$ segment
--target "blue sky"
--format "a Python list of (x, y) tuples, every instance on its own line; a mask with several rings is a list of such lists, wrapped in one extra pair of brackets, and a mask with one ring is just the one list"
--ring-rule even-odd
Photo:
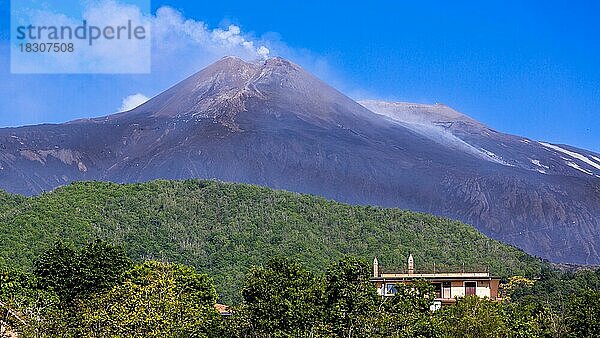
[[(167, 5), (183, 19), (201, 23), (210, 32), (219, 29), (227, 31), (231, 24), (239, 26), (244, 40), (269, 47), (272, 55), (287, 56), (355, 99), (369, 98), (430, 103), (442, 102), (485, 123), (497, 130), (557, 143), (564, 143), (600, 152), (600, 24), (597, 20), (600, 4), (596, 1), (499, 1), (486, 3), (459, 1), (387, 1), (371, 2), (281, 1), (170, 1), (152, 1), (152, 12)], [(153, 52), (153, 73), (146, 75), (10, 75), (8, 66), (9, 2), (0, 0), (0, 127), (49, 122), (62, 122), (76, 118), (105, 115), (117, 111), (125, 97), (139, 93), (150, 97), (225, 54), (240, 52), (234, 48), (200, 48), (179, 35), (177, 53), (163, 49)]]

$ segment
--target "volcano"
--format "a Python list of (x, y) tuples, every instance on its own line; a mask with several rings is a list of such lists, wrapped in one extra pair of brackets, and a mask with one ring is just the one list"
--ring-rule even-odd
[(78, 120), (62, 124), (52, 124), (0, 129), (0, 188), (15, 193), (34, 195), (78, 180), (100, 180), (124, 183), (161, 179), (208, 178), (262, 185), (273, 188), (318, 195), (343, 202), (409, 209), (458, 219), (473, 225), (486, 235), (517, 246), (532, 254), (558, 262), (600, 264), (600, 154), (572, 147), (541, 142), (499, 132), (447, 106), (394, 102), (352, 100), (288, 60), (276, 58), (258, 62), (249, 62), (227, 56), (132, 110), (99, 118)]

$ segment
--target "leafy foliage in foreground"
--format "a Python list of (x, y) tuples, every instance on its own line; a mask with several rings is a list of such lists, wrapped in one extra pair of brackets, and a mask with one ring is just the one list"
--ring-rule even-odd
[[(221, 321), (214, 307), (217, 296), (213, 282), (208, 276), (196, 272), (194, 268), (169, 263), (150, 261), (134, 266), (126, 259), (121, 249), (100, 241), (95, 241), (79, 249), (57, 243), (36, 260), (36, 269), (30, 274), (4, 268), (0, 272), (0, 328), (7, 327), (25, 337), (219, 337)], [(71, 287), (76, 291), (68, 292)]]
[(430, 307), (435, 297), (434, 286), (422, 281), (409, 285), (396, 285), (397, 292), (395, 297), (383, 299), (383, 309), (378, 316), (378, 325), (381, 329), (381, 336), (386, 337), (436, 337), (439, 329), (434, 320), (434, 313), (430, 312)]
[[(447, 306), (437, 311), (429, 310), (435, 294), (431, 284), (422, 281), (407, 285), (397, 285), (396, 296), (383, 298), (376, 295), (360, 260), (348, 256), (329, 266), (326, 276), (320, 278), (303, 269), (298, 262), (278, 259), (264, 266), (253, 268), (254, 272), (247, 275), (245, 290), (261, 290), (260, 294), (252, 291), (252, 297), (244, 297), (242, 304), (237, 308), (225, 327), (231, 337), (269, 338), (274, 337), (322, 337), (429, 338), (483, 338), (596, 337), (599, 333), (598, 315), (600, 315), (599, 290), (588, 288), (577, 289), (562, 312), (547, 306), (525, 301), (493, 301), (473, 296), (458, 298), (455, 305)], [(314, 284), (318, 280), (322, 292), (311, 292), (308, 298), (305, 293), (290, 285)], [(314, 318), (309, 325), (300, 321), (280, 321), (282, 307), (286, 309), (285, 317)], [(517, 282), (512, 291), (517, 292), (519, 288), (531, 288), (531, 284)], [(253, 323), (268, 323), (273, 325), (253, 326)], [(290, 306), (302, 301), (306, 303), (302, 306)], [(286, 276), (291, 280), (278, 281)], [(314, 295), (322, 294), (321, 300)], [(262, 311), (253, 311), (258, 306)], [(271, 292), (278, 294), (274, 299)], [(290, 274), (290, 269), (296, 272)]]
[[(0, 335), (16, 333), (23, 337), (150, 337), (255, 338), (298, 337), (329, 338), (353, 337), (358, 338), (418, 337), (422, 338), (541, 337), (596, 337), (600, 332), (597, 319), (600, 314), (599, 290), (592, 287), (577, 288), (562, 312), (521, 298), (513, 301), (518, 293), (531, 292), (536, 284), (519, 277), (511, 279), (510, 295), (502, 303), (472, 296), (458, 299), (456, 304), (437, 311), (429, 311), (434, 295), (433, 287), (424, 281), (408, 285), (398, 285), (396, 297), (378, 297), (368, 277), (368, 264), (354, 257), (345, 257), (330, 265), (324, 276), (313, 273), (296, 260), (275, 257), (265, 265), (252, 267), (244, 281), (242, 302), (231, 310), (232, 316), (222, 317), (215, 311), (216, 291), (211, 279), (193, 268), (164, 262), (146, 261), (124, 272), (120, 265), (106, 262), (111, 258), (96, 249), (101, 247), (112, 253), (118, 253), (120, 248), (96, 241), (80, 249), (55, 245), (38, 259), (47, 267), (29, 274), (4, 268), (0, 269)], [(101, 289), (91, 285), (84, 287), (70, 299), (62, 299), (56, 293), (82, 277), (86, 280), (110, 281)], [(76, 257), (88, 256), (88, 262), (103, 269), (92, 269), (83, 275), (80, 271), (62, 268), (74, 264), (67, 258), (72, 253)], [(53, 263), (52, 257), (64, 257)], [(43, 279), (55, 281), (50, 284)]]
[(246, 326), (243, 335), (252, 335), (256, 332), (285, 332), (290, 335), (300, 336), (304, 333), (314, 333), (317, 325), (321, 318), (323, 293), (321, 281), (312, 273), (304, 268), (300, 263), (281, 258), (277, 258), (268, 262), (266, 267), (253, 267), (249, 272), (242, 292), (244, 300), (243, 310), (247, 313), (245, 317), (254, 319), (246, 322)]
[(0, 208), (0, 265), (30, 269), (36, 257), (58, 240), (79, 245), (101, 238), (123, 246), (134, 261), (150, 259), (166, 260), (193, 266), (215, 278), (221, 300), (227, 302), (240, 299), (241, 282), (249, 266), (262, 264), (273, 256), (295, 257), (304, 262), (310, 271), (323, 271), (328, 264), (347, 254), (370, 260), (376, 255), (386, 268), (404, 266), (405, 257), (412, 253), (419, 269), (430, 268), (436, 263), (437, 268), (482, 266), (489, 267), (493, 273), (506, 277), (514, 274), (534, 276), (538, 274), (543, 263), (515, 248), (487, 238), (470, 226), (448, 219), (396, 209), (347, 205), (312, 196), (273, 190), (250, 185), (221, 183), (216, 181), (189, 180), (185, 181), (160, 181), (123, 185), (100, 182), (75, 183), (32, 198), (17, 197), (4, 194), (0, 198), (13, 201), (10, 207)]
[(378, 310), (379, 305), (383, 303), (381, 298), (377, 294), (375, 285), (369, 281), (370, 266), (361, 260), (351, 257), (347, 257), (330, 265), (326, 272), (324, 280), (324, 297), (326, 305), (325, 318), (325, 328), (336, 336), (345, 337), (356, 337), (361, 335), (368, 336), (372, 334), (372, 317)]
[(206, 275), (198, 274), (192, 268), (179, 265), (150, 261), (132, 269), (123, 283), (104, 293), (99, 294), (81, 303), (81, 331), (84, 336), (91, 333), (101, 337), (218, 337), (220, 319), (214, 308), (217, 295), (212, 281)]
[(546, 308), (549, 314), (549, 330), (556, 332), (561, 336), (574, 337), (593, 337), (600, 336), (600, 322), (596, 319), (600, 317), (600, 270), (580, 270), (575, 272), (555, 270), (548, 268), (544, 268), (540, 277), (535, 283), (515, 289), (510, 296), (512, 302), (521, 306), (532, 306)]
[(112, 246), (102, 241), (94, 241), (79, 251), (62, 243), (58, 243), (43, 254), (34, 264), (34, 273), (40, 286), (45, 289), (52, 289), (63, 302), (69, 303), (78, 298), (85, 297), (86, 295), (103, 291), (119, 283), (124, 272), (130, 268), (132, 264), (122, 248)]

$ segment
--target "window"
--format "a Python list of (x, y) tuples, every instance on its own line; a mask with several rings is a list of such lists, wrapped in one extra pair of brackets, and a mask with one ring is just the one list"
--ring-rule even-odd
[(386, 284), (386, 295), (392, 295), (396, 294), (397, 291), (394, 284), (388, 283), (390, 284)]
[(434, 287), (435, 294), (435, 298), (442, 298), (442, 283), (432, 283), (432, 284)]
[(443, 291), (442, 298), (446, 299), (450, 299), (452, 298), (451, 291), (451, 282), (447, 281), (448, 282), (443, 282)]
[(476, 291), (477, 283), (475, 282), (466, 282), (464, 283), (465, 289), (465, 296), (476, 295)]

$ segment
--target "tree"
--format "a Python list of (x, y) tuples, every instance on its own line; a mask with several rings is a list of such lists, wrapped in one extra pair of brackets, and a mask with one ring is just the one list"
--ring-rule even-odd
[(565, 317), (568, 331), (569, 332), (568, 337), (596, 337), (600, 336), (600, 291), (595, 290), (585, 290), (578, 295), (574, 296), (567, 306)]
[(382, 311), (379, 316), (379, 326), (383, 337), (437, 337), (438, 331), (433, 317), (434, 313), (429, 309), (435, 298), (434, 288), (431, 284), (424, 281), (418, 281), (408, 284), (399, 284), (395, 286), (396, 292), (394, 297), (385, 297), (381, 306)]
[(99, 291), (105, 290), (120, 282), (124, 272), (130, 267), (132, 263), (122, 248), (113, 246), (101, 240), (97, 240), (88, 244), (78, 251), (71, 246), (59, 242), (41, 255), (35, 263), (34, 268), (34, 274), (37, 278), (38, 286), (46, 290), (53, 290), (58, 295), (62, 302), (70, 303), (77, 298), (83, 297)]
[(2, 267), (0, 270), (0, 337), (4, 337), (10, 331), (25, 337), (41, 337), (64, 336), (67, 331), (64, 326), (63, 313), (59, 307), (60, 303), (58, 297), (52, 291), (39, 290), (36, 286), (35, 278), (30, 274), (15, 270)]
[(259, 337), (273, 337), (302, 336), (315, 331), (322, 321), (322, 282), (297, 262), (283, 258), (274, 258), (263, 267), (253, 267), (247, 275), (242, 292), (243, 300), (243, 305), (238, 311), (237, 318), (246, 318), (244, 335)]
[(220, 337), (220, 318), (214, 307), (217, 295), (211, 279), (203, 274), (199, 274), (192, 268), (176, 264), (148, 261), (130, 271), (123, 283), (81, 302), (80, 307), (82, 315), (81, 335), (87, 337)]
[(123, 248), (119, 246), (114, 246), (102, 240), (96, 240), (83, 247), (77, 257), (79, 261), (78, 267), (82, 284), (79, 285), (76, 289), (78, 295), (90, 294), (106, 290), (122, 281), (123, 273), (132, 267), (132, 263)]
[(534, 281), (528, 278), (521, 276), (512, 276), (507, 283), (503, 284), (500, 289), (504, 292), (503, 298), (509, 301), (513, 294), (517, 294), (517, 295), (525, 293), (531, 289), (535, 283)]
[(48, 290), (52, 290), (58, 295), (61, 300), (70, 300), (75, 297), (79, 286), (80, 279), (76, 277), (78, 263), (76, 250), (72, 246), (59, 242), (44, 252), (34, 263), (34, 275), (37, 277), (38, 287)]
[(506, 302), (502, 304), (504, 315), (504, 319), (507, 331), (506, 336), (512, 338), (527, 338), (550, 337), (561, 336), (553, 329), (551, 321), (552, 314), (549, 308), (533, 303), (514, 303)]
[(457, 304), (445, 307), (436, 312), (436, 317), (439, 321), (442, 332), (444, 337), (485, 338), (494, 338), (505, 337), (507, 334), (502, 306), (501, 302), (492, 301), (474, 296), (469, 296), (457, 299)]
[(347, 257), (333, 264), (327, 269), (325, 277), (325, 305), (327, 328), (337, 337), (371, 337), (373, 333), (375, 316), (380, 298), (377, 294), (375, 286), (369, 280), (369, 265), (363, 261), (352, 257)]

